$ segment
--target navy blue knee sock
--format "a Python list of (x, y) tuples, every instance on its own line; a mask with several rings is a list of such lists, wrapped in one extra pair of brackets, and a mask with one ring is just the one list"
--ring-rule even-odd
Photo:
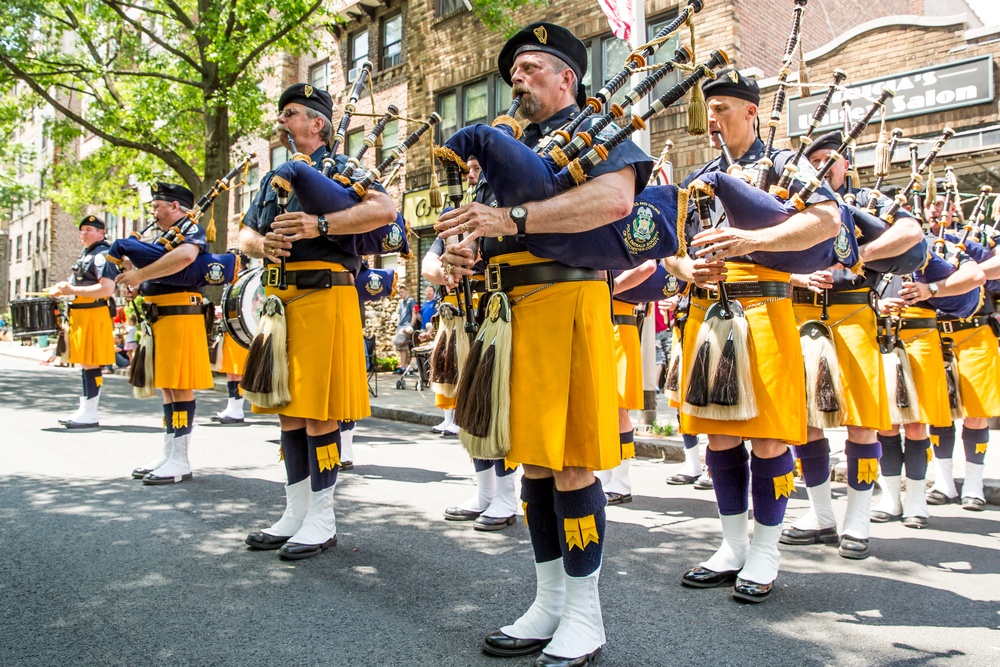
[(174, 433), (173, 416), (173, 404), (165, 403), (163, 404), (164, 422), (164, 426), (166, 433), (170, 434)]
[(947, 427), (930, 427), (930, 439), (933, 449), (934, 456), (939, 459), (951, 459), (953, 455), (956, 433), (954, 424)]
[(691, 449), (698, 446), (698, 435), (682, 434), (685, 449)]
[(302, 481), (309, 477), (308, 441), (305, 427), (300, 429), (288, 431), (282, 431), (280, 436), (282, 456), (286, 471), (287, 485), (292, 485)]
[(880, 443), (876, 441), (874, 444), (860, 444), (848, 440), (845, 444), (845, 454), (847, 461), (847, 482), (850, 488), (861, 491), (872, 489), (877, 478), (879, 461), (882, 450)]
[(342, 421), (338, 422), (339, 426), (339, 429), (342, 433), (353, 430), (355, 428), (357, 421), (353, 420), (351, 421)]
[(193, 429), (196, 409), (196, 400), (176, 402), (172, 403), (173, 409), (172, 419), (175, 437), (179, 437), (190, 434)]
[(85, 369), (82, 371), (83, 395), (86, 399), (91, 399), (97, 397), (103, 382), (102, 368), (95, 368), (93, 369)]
[(596, 571), (601, 564), (606, 524), (605, 508), (607, 501), (600, 481), (595, 479), (594, 483), (586, 488), (572, 491), (554, 491), (555, 509), (565, 572), (572, 577), (584, 577)]
[(962, 438), (965, 452), (966, 463), (983, 465), (989, 440), (989, 428), (977, 429), (973, 429), (963, 426)]
[(521, 499), (524, 505), (524, 511), (536, 563), (549, 562), (563, 556), (560, 545), (561, 539), (554, 503), (555, 489), (553, 478), (533, 479), (522, 476), (521, 487)]
[(782, 524), (789, 495), (794, 491), (794, 458), (789, 449), (776, 458), (763, 459), (753, 455), (750, 460), (751, 482), (755, 522), (768, 526), (776, 526)]
[(490, 462), (493, 464), (495, 473), (497, 477), (504, 477), (508, 476), (516, 471), (517, 465), (508, 461), (507, 459), (498, 459)]
[(903, 458), (904, 458), (905, 474), (908, 479), (918, 480), (922, 480), (926, 478), (928, 462), (928, 450), (930, 446), (930, 440), (926, 438), (922, 439), (914, 440), (907, 438), (905, 442)]
[(233, 399), (237, 399), (241, 397), (239, 386), (240, 381), (234, 380), (230, 380), (232, 381), (227, 381), (228, 397)]
[(830, 447), (828, 439), (823, 438), (794, 447), (796, 457), (800, 460), (803, 479), (807, 487), (815, 487), (822, 484), (830, 479)]
[(749, 456), (745, 447), (742, 444), (736, 448), (720, 451), (708, 449), (706, 453), (706, 464), (711, 474), (720, 515), (735, 515), (747, 512), (749, 505), (749, 489), (750, 477)]
[(902, 436), (898, 433), (897, 435), (887, 436), (879, 435), (878, 439), (881, 445), (882, 456), (880, 462), (882, 475), (889, 477), (897, 477), (902, 475), (903, 459)]
[(476, 472), (482, 472), (491, 468), (494, 466), (494, 460), (489, 459), (485, 459), (473, 458), (472, 461)]
[(338, 429), (325, 434), (314, 436), (307, 435), (309, 458), (309, 474), (312, 492), (320, 491), (334, 486), (341, 465), (340, 456), (341, 437)]

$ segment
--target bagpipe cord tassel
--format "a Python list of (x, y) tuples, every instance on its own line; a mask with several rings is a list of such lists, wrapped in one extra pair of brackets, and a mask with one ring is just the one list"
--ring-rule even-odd
[(876, 177), (884, 177), (888, 175), (891, 167), (891, 157), (889, 143), (889, 136), (885, 124), (885, 116), (883, 112), (881, 120), (881, 124), (877, 143), (875, 153), (873, 172)]
[[(707, 106), (703, 91), (700, 85), (694, 85), (691, 90), (688, 111), (688, 134), (698, 136), (706, 134), (708, 130), (708, 121)], [(695, 45), (695, 30), (693, 22), (689, 16), (687, 22), (689, 29), (692, 59), (694, 63)]]
[(433, 142), (429, 142), (431, 159), (431, 175), (429, 201), (432, 208), (438, 209), (442, 208), (444, 203), (443, 194), (441, 190), (436, 171), (435, 162), (435, 155)]
[(212, 243), (216, 242), (217, 230), (215, 220), (215, 200), (213, 199), (210, 211), (210, 219), (207, 227), (206, 228), (206, 238), (207, 242)]

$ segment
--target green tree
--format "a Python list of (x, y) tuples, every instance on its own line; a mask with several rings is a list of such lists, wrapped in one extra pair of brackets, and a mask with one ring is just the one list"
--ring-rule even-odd
[[(230, 168), (230, 150), (240, 139), (260, 132), (268, 104), (259, 86), (263, 57), (280, 50), (296, 53), (309, 49), (315, 39), (307, 25), (325, 18), (321, 11), (324, 0), (284, 0), (280, 4), (262, 0), (20, 0), (7, 7), (0, 28), (0, 91), (11, 89), (13, 82), (20, 81), (41, 100), (55, 108), (60, 117), (48, 127), (58, 148), (75, 139), (100, 138), (100, 147), (79, 161), (64, 151), (53, 179), (60, 187), (52, 195), (71, 211), (87, 203), (100, 203), (114, 209), (130, 203), (129, 175), (145, 181), (164, 176), (178, 178), (199, 195)], [(225, 249), (225, 224), (219, 224), (215, 250)], [(225, 212), (228, 202), (224, 194), (216, 204)]]

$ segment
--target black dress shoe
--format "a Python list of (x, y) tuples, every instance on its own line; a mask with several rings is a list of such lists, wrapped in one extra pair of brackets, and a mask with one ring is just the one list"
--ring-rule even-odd
[(859, 560), (867, 558), (870, 554), (868, 539), (855, 538), (848, 535), (843, 535), (840, 544), (838, 552), (841, 557), (849, 559), (854, 559)]
[(63, 423), (64, 427), (68, 429), (80, 429), (95, 428), (99, 427), (99, 422), (89, 423), (84, 423), (68, 421)]
[(692, 476), (678, 473), (667, 478), (667, 484), (672, 485), (688, 485), (693, 483), (698, 480), (699, 476)]
[(341, 472), (346, 471), (354, 470), (355, 467), (352, 461), (341, 461)]
[(918, 516), (904, 516), (901, 521), (905, 527), (916, 529), (923, 529), (927, 527), (928, 521), (926, 517)]
[(337, 545), (337, 537), (335, 536), (321, 544), (302, 544), (289, 542), (285, 542), (278, 550), (278, 554), (281, 559), (288, 560), (297, 560), (310, 558), (319, 555), (324, 551)]
[(773, 583), (762, 584), (745, 580), (737, 577), (732, 596), (735, 600), (752, 603), (760, 603), (766, 600), (769, 596), (773, 587)]
[(601, 647), (598, 647), (593, 653), (575, 658), (566, 658), (548, 655), (544, 653), (534, 661), (534, 667), (582, 667), (595, 664), (601, 652)]
[(696, 588), (711, 588), (732, 585), (737, 579), (738, 570), (716, 572), (700, 566), (689, 570), (682, 575), (681, 582), (684, 586)]
[(277, 550), (291, 538), (288, 536), (276, 536), (265, 533), (261, 531), (249, 534), (245, 539), (245, 543), (253, 549), (258, 550)]
[(178, 476), (170, 476), (166, 477), (156, 476), (150, 473), (142, 478), (143, 483), (146, 485), (163, 485), (174, 484), (190, 480), (194, 477), (192, 473), (188, 473)]
[(882, 511), (874, 510), (870, 512), (870, 521), (874, 523), (885, 523), (902, 519), (902, 514), (892, 514)]
[(703, 478), (699, 477), (698, 481), (695, 481), (693, 486), (697, 490), (710, 490), (714, 488), (714, 483), (710, 477)]
[(606, 492), (607, 502), (608, 505), (632, 503), (633, 499), (632, 494), (623, 494), (612, 492)]
[(480, 515), (474, 522), (473, 529), (479, 531), (496, 531), (501, 530), (516, 523), (516, 516), (512, 515), (507, 517), (491, 517)]
[(226, 416), (218, 419), (218, 423), (223, 424), (240, 424), (245, 423), (245, 419), (241, 418), (235, 418)]
[(960, 502), (958, 496), (952, 497), (947, 496), (946, 494), (936, 489), (933, 489), (926, 494), (926, 501), (928, 505), (933, 505), (937, 506)]
[(458, 507), (448, 507), (444, 513), (444, 519), (451, 521), (472, 521), (478, 518), (482, 513), (482, 511), (469, 510)]
[(783, 530), (779, 539), (779, 543), (790, 545), (833, 544), (838, 542), (839, 538), (836, 527), (813, 530), (790, 527)]
[(211, 415), (210, 421), (215, 422), (219, 422), (221, 419), (221, 417), (217, 414), (212, 416)]
[(152, 469), (142, 468), (144, 467), (138, 467), (131, 472), (132, 479), (140, 480), (144, 479), (145, 476), (152, 472)]
[(984, 511), (986, 502), (984, 500), (976, 497), (962, 497), (961, 502), (962, 509), (979, 512)]
[(538, 652), (549, 643), (551, 639), (526, 639), (514, 638), (498, 630), (487, 635), (483, 640), (482, 651), (487, 654), (502, 657), (515, 657), (528, 655)]

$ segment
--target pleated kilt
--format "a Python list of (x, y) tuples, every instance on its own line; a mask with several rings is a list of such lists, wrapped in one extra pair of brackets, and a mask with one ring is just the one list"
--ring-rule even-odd
[[(869, 305), (855, 304), (843, 304), (828, 306), (829, 319), (825, 323), (831, 326), (839, 365), (842, 391), (843, 426), (853, 426), (877, 430), (887, 430), (892, 427), (887, 394), (885, 372), (877, 340), (877, 320), (873, 309)], [(793, 307), (798, 326), (810, 320), (820, 321), (822, 307), (796, 303)], [(860, 293), (869, 290), (852, 290)]]
[[(81, 308), (71, 305), (69, 311), (69, 363), (96, 366), (113, 365), (115, 360), (113, 321), (107, 306)], [(82, 305), (94, 303), (96, 299), (77, 296), (72, 304)]]
[[(360, 309), (356, 289), (353, 285), (338, 285), (325, 289), (302, 289), (290, 284), (284, 291), (274, 287), (265, 287), (266, 296), (278, 295), (285, 304), (288, 335), (287, 342), (291, 403), (278, 409), (253, 406), (254, 413), (273, 414), (323, 421), (333, 420), (346, 421), (364, 419), (370, 415), (370, 409)], [(319, 261), (287, 262), (287, 271), (328, 269), (337, 272), (346, 270), (341, 264)]]
[[(752, 379), (759, 415), (746, 421), (725, 421), (694, 417), (685, 413), (682, 405), (680, 417), (681, 433), (735, 436), (745, 438), (772, 438), (795, 444), (805, 443), (807, 428), (804, 369), (800, 342), (791, 300), (787, 298), (740, 298), (749, 326), (751, 366), (754, 371)], [(686, 394), (688, 377), (698, 351), (694, 344), (707, 309), (716, 301), (692, 297), (685, 333), (680, 393), (682, 400)], [(750, 263), (727, 262), (728, 282), (759, 281), (789, 282), (790, 274)]]
[[(214, 384), (210, 363), (204, 315), (199, 314), (162, 316), (152, 325), (154, 345), (154, 387), (165, 389), (192, 390), (213, 388)], [(160, 307), (200, 305), (202, 301), (201, 295), (193, 291), (172, 294), (144, 297), (146, 304), (154, 304)]]
[[(903, 342), (911, 365), (920, 413), (920, 423), (938, 427), (946, 427), (952, 424), (944, 363), (941, 348), (941, 341), (937, 328), (931, 329), (901, 329), (898, 335)], [(931, 309), (909, 307), (902, 314), (903, 319), (916, 318), (935, 318), (935, 311)]]
[[(644, 393), (639, 331), (637, 326), (629, 324), (614, 324), (615, 358), (617, 373), (618, 407), (629, 410), (642, 410), (644, 406)], [(635, 304), (612, 300), (613, 314), (631, 316), (635, 315)]]
[(226, 331), (223, 335), (222, 361), (220, 372), (235, 375), (242, 375), (244, 371), (248, 354), (248, 350), (239, 345)]
[(958, 362), (959, 383), (964, 416), (971, 418), (988, 418), (1000, 416), (1000, 350), (997, 338), (990, 326), (986, 325), (945, 335), (953, 340), (955, 356)]
[(435, 406), (443, 410), (454, 409), (457, 403), (457, 397), (452, 397), (450, 398), (441, 394), (435, 393)]
[[(621, 461), (618, 427), (618, 405), (614, 334), (610, 318), (611, 302), (608, 285), (600, 281), (558, 282), (526, 297), (540, 286), (534, 285), (515, 288), (508, 295), (513, 303), (511, 391), (511, 447), (507, 459), (556, 470), (575, 466), (597, 470), (615, 468)], [(490, 262), (520, 265), (546, 261), (525, 252), (495, 257)]]

